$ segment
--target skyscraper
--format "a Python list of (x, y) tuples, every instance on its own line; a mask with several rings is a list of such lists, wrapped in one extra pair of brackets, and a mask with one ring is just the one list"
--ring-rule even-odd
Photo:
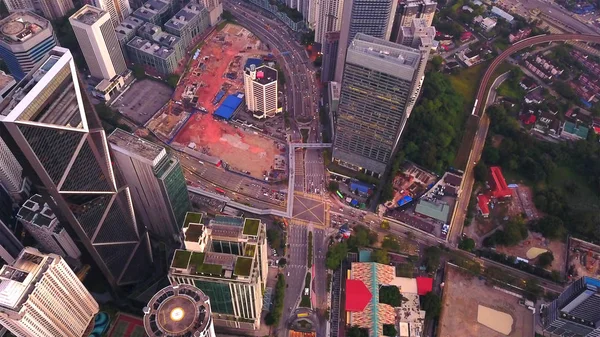
[(98, 8), (108, 12), (112, 21), (113, 27), (117, 27), (125, 18), (131, 14), (131, 8), (128, 0), (91, 0), (91, 5)]
[(396, 44), (385, 40), (372, 37), (359, 33), (348, 48), (341, 87), (341, 93), (333, 149), (333, 159), (341, 165), (356, 170), (362, 169), (368, 174), (379, 175), (384, 172), (395, 150), (404, 127), (410, 113), (411, 98), (419, 83), (418, 71), (423, 61), (420, 50)]
[(0, 136), (0, 183), (11, 195), (18, 194), (23, 184), (23, 169), (3, 139)]
[(325, 34), (325, 39), (322, 45), (322, 58), (321, 79), (322, 83), (329, 82), (334, 80), (336, 63), (338, 54), (340, 34), (339, 30), (334, 32), (329, 32)]
[(108, 138), (115, 159), (124, 176), (125, 181), (132, 191), (133, 204), (139, 219), (148, 229), (152, 236), (170, 242), (181, 243), (181, 230), (185, 216), (190, 208), (187, 186), (180, 164), (176, 157), (169, 154), (165, 148), (117, 128)]
[(100, 307), (74, 273), (60, 256), (53, 254), (43, 254), (33, 248), (27, 247), (20, 254), (17, 259), (11, 266), (5, 265), (0, 271), (0, 323), (18, 337), (87, 337), (93, 328), (94, 318)]
[(52, 197), (48, 202), (63, 225), (70, 227), (112, 286), (134, 283), (145, 278), (150, 260), (149, 240), (145, 228), (137, 223), (133, 211), (129, 189), (123, 182), (120, 172), (113, 167), (104, 130), (86, 95), (81, 90), (72, 55), (68, 49), (57, 47), (50, 52), (48, 57), (23, 79), (9, 97), (3, 103), (0, 119), (36, 176), (40, 191)]
[(582, 277), (566, 288), (560, 296), (548, 305), (542, 307), (540, 315), (544, 329), (544, 336), (557, 337), (570, 337), (574, 336), (589, 337), (595, 337), (600, 336), (600, 279), (589, 277)]
[(44, 58), (47, 54), (57, 43), (52, 26), (48, 20), (31, 12), (15, 12), (0, 21), (0, 34), (2, 37), (0, 40), (0, 56), (6, 64), (12, 76), (17, 80), (21, 80), (38, 62)]
[(8, 10), (11, 12), (18, 11), (35, 11), (42, 15), (49, 20), (55, 20), (64, 17), (68, 12), (74, 8), (73, 0), (4, 0)]
[(36, 241), (44, 253), (51, 253), (76, 260), (80, 258), (81, 254), (75, 243), (71, 237), (60, 223), (52, 210), (39, 194), (34, 195), (22, 205), (17, 215), (18, 220), (26, 230)]
[(344, 0), (319, 0), (318, 5), (319, 7), (315, 16), (316, 21), (314, 31), (315, 29), (315, 42), (324, 44), (326, 39), (326, 34), (330, 32), (339, 31), (341, 27), (341, 22)]
[(260, 119), (275, 116), (278, 111), (278, 71), (265, 65), (257, 67), (252, 65), (244, 70), (244, 82), (246, 106), (248, 110), (253, 112), (253, 116)]
[(184, 222), (185, 244), (186, 250), (177, 250), (174, 255), (168, 276), (172, 285), (186, 284), (195, 286), (209, 297), (215, 326), (219, 326), (251, 330), (257, 330), (260, 326), (260, 319), (263, 306), (263, 298), (262, 293), (266, 284), (266, 278), (268, 273), (266, 235), (265, 225), (259, 220), (239, 217), (217, 216), (206, 226), (202, 224), (202, 215), (197, 213), (188, 213)]
[(362, 33), (376, 38), (389, 40), (391, 33), (394, 16), (397, 4), (397, 0), (344, 0), (343, 9), (340, 32), (340, 36), (334, 81), (341, 83), (347, 49), (358, 33)]
[(69, 19), (91, 74), (95, 78), (109, 81), (117, 75), (121, 75), (127, 71), (127, 66), (111, 21), (111, 17), (107, 11), (92, 6), (86, 5), (72, 15)]
[(390, 41), (397, 41), (400, 31), (402, 27), (411, 27), (414, 19), (423, 19), (427, 27), (432, 25), (433, 20), (437, 6), (437, 2), (430, 0), (400, 0), (394, 15), (394, 21)]
[(181, 336), (206, 337), (216, 337), (213, 323), (210, 300), (201, 290), (193, 286), (182, 284), (181, 285), (169, 286), (165, 287), (155, 294), (144, 309), (144, 327), (149, 337), (177, 337)]

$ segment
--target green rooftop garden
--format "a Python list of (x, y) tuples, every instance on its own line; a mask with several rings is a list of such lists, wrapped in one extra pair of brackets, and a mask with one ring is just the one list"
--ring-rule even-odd
[(221, 265), (211, 264), (206, 263), (208, 264), (203, 264), (197, 267), (196, 271), (199, 273), (212, 275), (219, 276), (221, 275), (222, 267)]
[(244, 256), (249, 257), (254, 257), (256, 248), (256, 245), (251, 244), (247, 244), (246, 247), (245, 251)]
[(202, 218), (202, 214), (198, 213), (191, 212), (187, 212), (184, 221), (183, 229), (188, 227), (190, 223), (201, 223)]
[(189, 262), (189, 265), (197, 266), (195, 267), (197, 268), (203, 264), (204, 262), (205, 254), (201, 252), (193, 252)]
[(243, 234), (246, 235), (251, 235), (255, 236), (258, 235), (258, 231), (260, 223), (260, 220), (256, 219), (245, 219), (243, 230)]
[(184, 250), (176, 250), (173, 260), (172, 265), (172, 267), (177, 268), (184, 269), (188, 267), (188, 263), (192, 254), (192, 252)]
[(235, 275), (244, 276), (249, 276), (250, 274), (251, 269), (253, 261), (253, 259), (252, 258), (242, 257), (238, 257), (234, 268), (234, 273)]

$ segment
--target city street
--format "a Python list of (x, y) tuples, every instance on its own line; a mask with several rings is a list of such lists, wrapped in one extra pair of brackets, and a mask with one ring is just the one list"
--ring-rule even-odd
[(285, 268), (285, 274), (287, 285), (284, 301), (284, 308), (278, 329), (277, 336), (287, 336), (288, 332), (288, 322), (291, 314), (296, 308), (302, 291), (304, 287), (305, 277), (307, 269), (307, 244), (308, 230), (307, 226), (296, 224), (292, 219), (288, 231), (288, 237), (287, 242), (289, 246), (288, 250), (288, 257), (287, 264)]
[(305, 149), (305, 161), (304, 159), (305, 168), (306, 192), (311, 193), (322, 195), (325, 195), (327, 191), (326, 188), (326, 176), (322, 154), (322, 150), (318, 149)]

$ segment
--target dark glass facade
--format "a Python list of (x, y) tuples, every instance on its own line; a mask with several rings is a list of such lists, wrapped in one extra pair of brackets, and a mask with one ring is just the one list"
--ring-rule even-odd
[(232, 297), (230, 289), (229, 284), (225, 283), (211, 282), (199, 280), (194, 281), (196, 287), (203, 291), (210, 299), (211, 303), (211, 308), (214, 313), (230, 315), (234, 315), (233, 302)]

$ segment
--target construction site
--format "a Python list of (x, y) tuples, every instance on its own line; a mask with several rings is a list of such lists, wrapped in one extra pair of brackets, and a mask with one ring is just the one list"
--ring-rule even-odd
[(244, 68), (249, 59), (263, 61), (269, 54), (268, 48), (256, 37), (243, 27), (228, 23), (220, 30), (216, 30), (211, 34), (191, 52), (190, 58), (171, 99), (145, 126), (165, 142), (179, 149), (187, 147), (205, 156), (217, 158), (223, 162), (227, 168), (260, 179), (280, 180), (285, 178), (287, 165), (281, 162), (285, 160), (286, 144), (262, 134), (262, 130), (247, 124), (242, 125), (229, 122), (235, 114), (245, 114), (244, 105)]
[(569, 275), (574, 280), (581, 278), (579, 277), (587, 276), (597, 278), (600, 276), (600, 246), (578, 239), (572, 237), (569, 238), (568, 247), (569, 247), (567, 261), (569, 269)]

